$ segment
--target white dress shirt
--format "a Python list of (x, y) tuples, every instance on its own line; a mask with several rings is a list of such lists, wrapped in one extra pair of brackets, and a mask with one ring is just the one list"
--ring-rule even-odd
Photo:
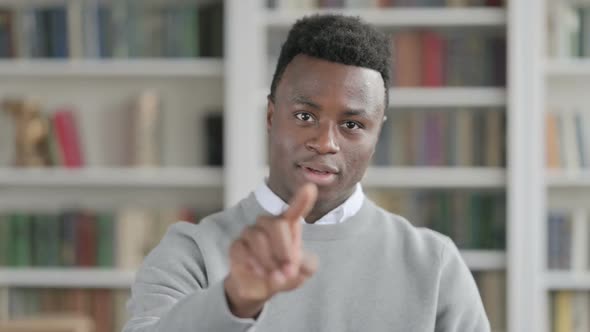
[[(364, 200), (364, 195), (360, 183), (357, 183), (354, 193), (344, 202), (339, 206), (332, 210), (314, 223), (317, 225), (324, 225), (340, 223), (344, 221), (358, 212), (362, 205)], [(286, 203), (269, 188), (265, 181), (263, 184), (258, 187), (254, 193), (259, 204), (268, 212), (273, 215), (278, 215), (285, 211), (288, 207), (288, 204)]]

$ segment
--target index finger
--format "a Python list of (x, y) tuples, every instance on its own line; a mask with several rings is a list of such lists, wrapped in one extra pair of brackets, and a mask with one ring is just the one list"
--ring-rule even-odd
[(292, 199), (289, 204), (289, 208), (282, 214), (283, 218), (287, 220), (291, 223), (295, 223), (299, 221), (300, 218), (305, 218), (310, 211), (313, 207), (316, 201), (317, 197), (317, 188), (314, 184), (310, 183), (306, 183), (297, 191)]

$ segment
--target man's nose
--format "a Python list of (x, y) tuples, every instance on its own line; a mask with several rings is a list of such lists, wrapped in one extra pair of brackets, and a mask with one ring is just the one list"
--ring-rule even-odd
[(339, 152), (340, 148), (336, 138), (338, 134), (337, 129), (334, 124), (325, 124), (317, 127), (314, 137), (309, 140), (306, 144), (307, 148), (314, 151), (319, 154), (334, 154)]

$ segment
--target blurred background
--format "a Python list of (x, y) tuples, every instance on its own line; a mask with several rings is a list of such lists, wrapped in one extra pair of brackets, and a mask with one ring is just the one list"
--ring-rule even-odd
[(67, 0), (0, 0), (0, 331), (120, 331), (127, 318), (125, 307), (134, 275), (144, 256), (157, 244), (170, 224), (179, 221), (197, 223), (202, 217), (236, 203), (262, 182), (268, 169), (265, 124), (266, 98), (281, 46), (292, 23), (304, 15), (317, 12), (335, 12), (359, 16), (389, 36), (394, 62), (388, 115), (374, 159), (363, 181), (365, 193), (381, 206), (418, 224), (445, 233), (455, 241), (475, 278), (494, 331), (543, 332), (590, 331), (589, 213), (590, 197), (590, 0)]

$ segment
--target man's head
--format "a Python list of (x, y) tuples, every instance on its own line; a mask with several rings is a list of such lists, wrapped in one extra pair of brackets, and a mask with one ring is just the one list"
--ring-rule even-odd
[(294, 24), (282, 49), (272, 83), (268, 103), (267, 121), (270, 143), (270, 163), (269, 186), (285, 200), (289, 199), (298, 187), (307, 182), (315, 182), (318, 186), (319, 192), (316, 213), (326, 212), (344, 201), (353, 191), (356, 183), (360, 181), (372, 157), (384, 118), (384, 111), (388, 101), (390, 54), (386, 37), (368, 25), (355, 18), (335, 15), (305, 17)]

